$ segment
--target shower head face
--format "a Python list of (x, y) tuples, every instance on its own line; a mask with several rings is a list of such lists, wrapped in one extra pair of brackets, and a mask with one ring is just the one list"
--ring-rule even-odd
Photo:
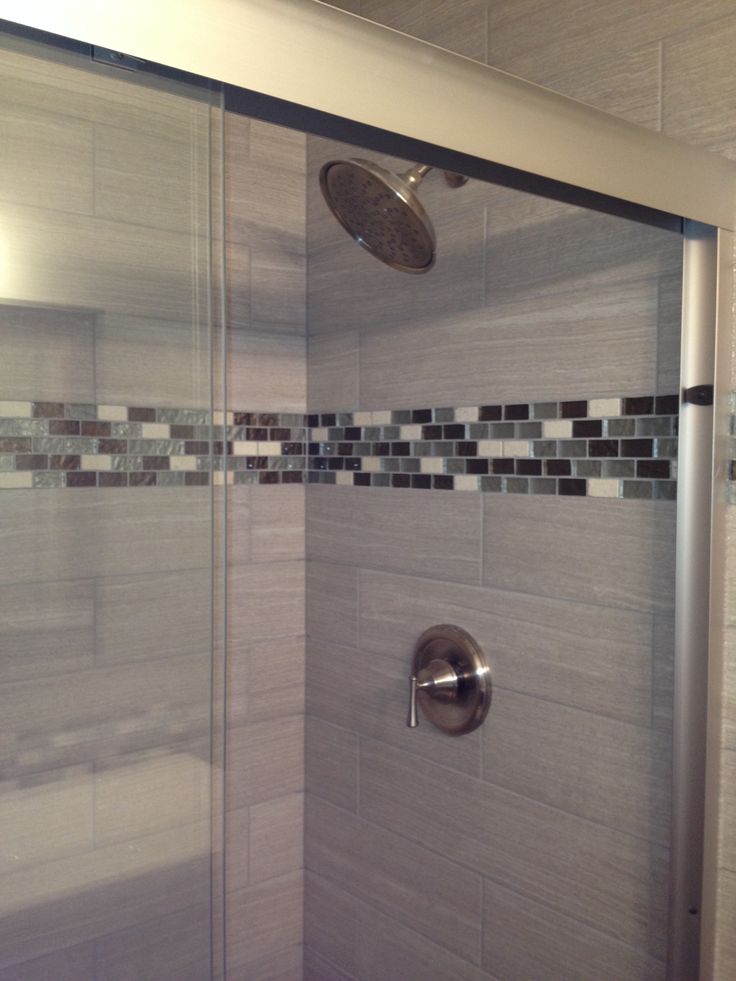
[(435, 260), (436, 238), (430, 219), (412, 189), (407, 182), (369, 161), (355, 159), (330, 161), (323, 166), (320, 173), (320, 184), (323, 195), (333, 214), (354, 240), (379, 260), (395, 269), (409, 273), (425, 273), (431, 269)]

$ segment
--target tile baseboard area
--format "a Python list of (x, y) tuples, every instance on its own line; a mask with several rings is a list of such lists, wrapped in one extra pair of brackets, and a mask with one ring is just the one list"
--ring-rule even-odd
[[(0, 402), (0, 489), (38, 488), (200, 486), (225, 482), (236, 484), (316, 484), (660, 500), (676, 499), (678, 396), (643, 395), (600, 399), (310, 414), (235, 410), (226, 413), (197, 409), (12, 400)], [(730, 463), (729, 501), (736, 502), (736, 460)]]

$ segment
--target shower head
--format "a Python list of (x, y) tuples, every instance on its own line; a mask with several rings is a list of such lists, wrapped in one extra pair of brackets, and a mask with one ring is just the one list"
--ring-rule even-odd
[[(366, 159), (330, 160), (320, 170), (320, 185), (324, 198), (336, 218), (356, 242), (381, 261), (395, 269), (409, 273), (426, 273), (435, 263), (436, 237), (431, 221), (414, 190), (431, 168), (425, 165), (417, 165), (402, 175), (395, 175)], [(451, 186), (458, 186), (466, 180), (449, 174), (447, 178)]]

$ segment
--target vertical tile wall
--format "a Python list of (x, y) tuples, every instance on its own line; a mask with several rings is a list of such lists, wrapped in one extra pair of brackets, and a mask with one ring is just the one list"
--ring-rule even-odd
[[(207, 487), (144, 489), (3, 490), (0, 511), (0, 711), (3, 721), (0, 743), (0, 977), (92, 979), (125, 974), (194, 981), (208, 971), (210, 896), (210, 501)], [(209, 405), (208, 332), (197, 299), (207, 271), (196, 245), (206, 227), (209, 108), (161, 85), (148, 89), (110, 70), (88, 71), (76, 61), (36, 59), (20, 45), (0, 56), (2, 152), (0, 166), (0, 389), (4, 398), (93, 404)]]
[[(466, 0), (461, 4), (448, 4), (440, 0), (420, 0), (409, 5), (385, 0), (345, 0), (335, 5), (478, 59), (667, 134), (732, 157), (736, 154), (734, 115), (736, 108), (736, 78), (730, 58), (736, 38), (736, 17), (728, 0), (714, 0), (694, 5), (686, 0), (660, 0), (642, 5), (629, 0), (612, 3), (594, 2), (582, 6), (566, 0), (520, 4), (514, 0)], [(506, 232), (511, 250), (497, 249), (488, 267), (489, 284), (496, 278), (499, 286), (513, 284), (514, 242), (522, 242), (527, 228), (532, 251), (549, 229), (545, 252), (554, 265), (553, 280), (568, 259), (573, 267), (588, 266), (585, 230), (589, 216), (574, 216), (571, 222), (560, 221), (555, 206), (532, 202), (530, 208), (502, 191), (487, 213), (490, 250), (495, 236), (502, 247)], [(723, 708), (720, 879), (720, 905), (714, 977), (725, 980), (736, 973), (736, 949), (732, 940), (736, 903), (736, 800), (734, 774), (736, 717), (732, 590), (726, 597), (727, 616)], [(369, 359), (376, 345), (364, 341), (359, 324), (339, 333), (322, 332), (322, 317), (311, 318), (317, 335), (310, 339), (310, 409), (326, 406), (331, 385), (343, 400), (370, 400), (372, 378), (364, 367), (366, 350)], [(656, 277), (659, 325), (655, 336), (658, 382), (668, 379), (674, 391), (677, 381), (677, 347), (673, 337), (678, 320), (679, 288), (677, 267), (667, 263)], [(671, 620), (655, 613), (654, 650), (671, 649)], [(616, 287), (611, 291), (627, 310), (642, 310), (646, 295), (630, 286), (624, 293)], [(653, 717), (666, 722), (666, 686), (653, 703)], [(666, 655), (654, 675), (655, 692), (665, 681)], [(322, 959), (314, 954), (315, 976), (327, 976)], [(620, 364), (618, 351), (611, 350), (607, 364)], [(535, 521), (529, 530), (549, 529), (548, 523)], [(604, 343), (616, 345), (614, 324)], [(605, 279), (611, 268), (607, 261), (599, 269)], [(521, 503), (511, 500), (500, 505), (518, 509)], [(493, 568), (497, 560), (494, 548), (487, 568)], [(321, 267), (319, 251), (316, 258), (317, 278)], [(311, 159), (322, 153), (314, 146)]]
[[(259, 981), (300, 978), (302, 959), (304, 732), (304, 489), (303, 485), (236, 485), (229, 486), (228, 614), (229, 619), (226, 786), (227, 981)], [(228, 402), (231, 408), (304, 413), (306, 406), (305, 309), (305, 136), (274, 126), (226, 113), (225, 122), (225, 187), (228, 327)]]

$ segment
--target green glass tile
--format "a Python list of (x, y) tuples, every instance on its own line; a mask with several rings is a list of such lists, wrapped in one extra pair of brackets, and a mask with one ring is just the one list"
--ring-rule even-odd
[(254, 484), (258, 482), (258, 474), (254, 471), (239, 471), (234, 473), (234, 483), (239, 485), (246, 484)]
[(633, 436), (635, 433), (635, 419), (631, 418), (613, 418), (604, 421), (604, 437), (612, 437)]
[(532, 453), (535, 458), (550, 457), (557, 457), (557, 440), (535, 440), (532, 445)]
[(447, 458), (445, 465), (445, 472), (452, 475), (461, 474), (465, 474), (466, 470), (465, 463), (465, 458)]
[(652, 495), (652, 481), (623, 480), (623, 495), (624, 499), (651, 499)]
[[(338, 413), (336, 417), (337, 425), (341, 427), (352, 426), (353, 424), (353, 413)], [(287, 417), (281, 414), (280, 418), (281, 426), (290, 428), (299, 426), (303, 424), (294, 417), (289, 415), (287, 422)]]
[(376, 442), (381, 440), (381, 436), (382, 428), (378, 426), (367, 426), (363, 428), (363, 439), (368, 442)]
[(96, 454), (98, 450), (98, 443), (95, 438), (87, 437), (38, 437), (33, 439), (33, 448), (34, 452), (53, 454)]
[(557, 419), (559, 412), (558, 403), (554, 402), (544, 402), (540, 403), (534, 403), (532, 415), (534, 419)]
[(63, 472), (58, 472), (41, 471), (33, 474), (32, 480), (34, 488), (60, 488), (64, 486), (63, 481)]
[(468, 424), (468, 438), (472, 440), (477, 440), (489, 438), (490, 434), (489, 424), (482, 422), (476, 422)]
[(392, 410), (392, 423), (399, 425), (411, 424), (412, 419), (412, 415), (410, 410)]
[(644, 417), (636, 420), (636, 435), (641, 436), (669, 436), (672, 431), (672, 421), (670, 417)]
[(502, 491), (502, 478), (499, 476), (481, 476), (480, 481), (480, 490), (483, 492), (487, 492), (498, 493)]
[(211, 420), (209, 411), (205, 409), (200, 410), (194, 409), (180, 409), (162, 408), (157, 410), (157, 418), (158, 422), (181, 424), (203, 425), (210, 424)]
[(655, 455), (659, 458), (676, 459), (678, 442), (676, 438), (663, 438), (655, 440)]
[(13, 471), (15, 468), (15, 458), (13, 454), (0, 454), (0, 471)]
[(677, 485), (676, 481), (654, 481), (654, 498), (660, 500), (676, 500), (677, 494)]
[(91, 421), (97, 419), (97, 405), (71, 403), (65, 405), (64, 417), (68, 419)]
[(405, 457), (400, 459), (401, 464), (400, 471), (406, 473), (419, 473), (421, 467), (420, 460), (414, 457)]
[(542, 426), (541, 422), (517, 422), (515, 425), (515, 438), (523, 438), (536, 439), (542, 436)]
[(139, 455), (113, 455), (111, 458), (111, 468), (114, 470), (129, 472), (140, 471), (143, 469), (143, 458)]
[(157, 475), (157, 486), (184, 486), (186, 477), (185, 473), (183, 472), (159, 471)]
[(48, 419), (22, 419), (2, 418), (0, 421), (0, 436), (41, 436), (48, 435)]
[(434, 445), (428, 441), (415, 441), (412, 445), (413, 454), (418, 457), (429, 456), (433, 455), (432, 447)]
[(634, 460), (606, 459), (602, 459), (602, 476), (609, 478), (621, 478), (634, 477), (636, 473), (636, 465)]
[(549, 494), (554, 495), (556, 492), (556, 480), (552, 478), (536, 477), (530, 479), (529, 484), (530, 493), (535, 494)]
[(489, 424), (491, 438), (508, 438), (510, 439), (514, 437), (514, 422), (497, 422)]
[(142, 424), (137, 422), (111, 422), (111, 436), (119, 438), (140, 438), (142, 431)]
[(398, 472), (400, 471), (400, 462), (399, 458), (391, 457), (387, 457), (382, 459), (382, 470), (389, 473)]
[(573, 465), (574, 475), (578, 477), (593, 478), (601, 477), (601, 460), (578, 459), (573, 461)]
[(519, 477), (507, 477), (505, 480), (505, 488), (507, 493), (514, 494), (527, 494), (529, 491), (529, 482), (527, 478)]
[(364, 441), (353, 443), (353, 455), (357, 457), (360, 456), (367, 456), (371, 454), (371, 447), (370, 443)]
[(389, 425), (381, 427), (381, 432), (380, 441), (391, 441), (400, 439), (400, 427), (395, 425)]
[(371, 486), (382, 487), (390, 487), (391, 478), (390, 473), (375, 473), (371, 475)]
[(584, 440), (560, 440), (558, 445), (559, 455), (562, 457), (587, 457), (587, 442)]
[(434, 410), (434, 421), (437, 423), (447, 423), (454, 422), (455, 418), (455, 412), (454, 408), (442, 407), (444, 408), (438, 408)]
[(185, 444), (183, 440), (130, 439), (128, 449), (131, 454), (140, 454), (150, 456), (159, 456), (184, 455), (185, 451)]

